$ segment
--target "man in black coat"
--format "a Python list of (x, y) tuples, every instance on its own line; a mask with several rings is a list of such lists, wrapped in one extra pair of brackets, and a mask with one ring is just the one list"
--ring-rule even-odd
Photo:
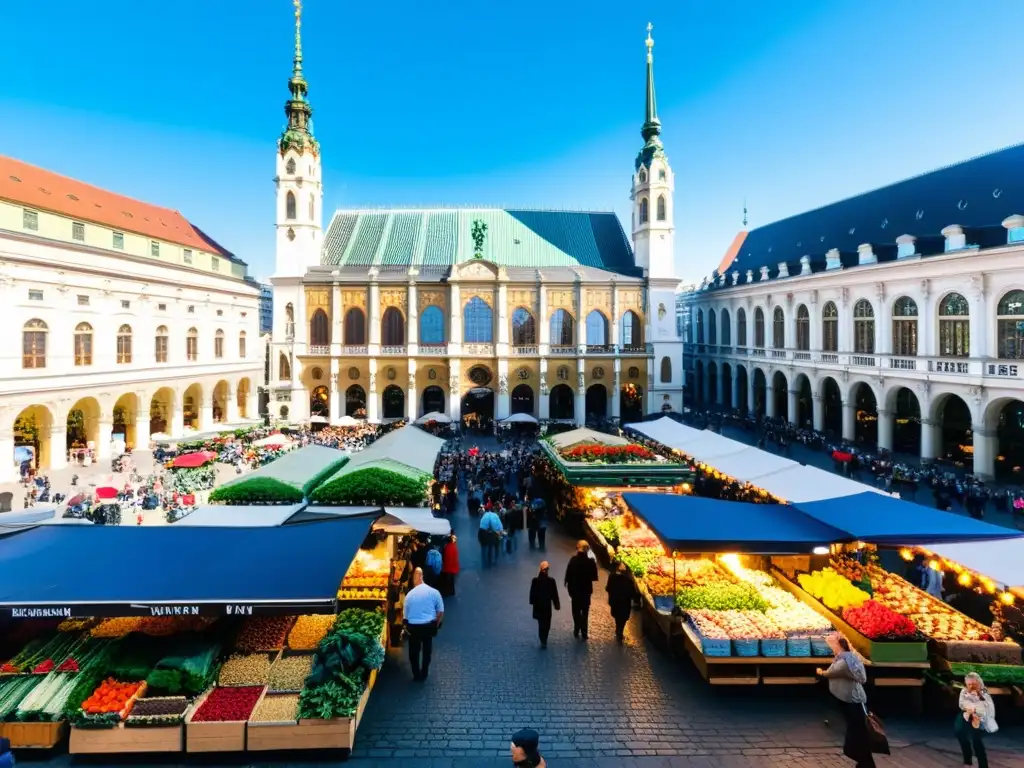
[(539, 575), (532, 580), (530, 592), (530, 603), (533, 608), (533, 617), (538, 623), (538, 632), (541, 648), (546, 648), (552, 617), (552, 608), (560, 611), (560, 603), (556, 583), (549, 575), (549, 563), (545, 561), (540, 564)]
[(574, 637), (588, 638), (588, 620), (591, 598), (593, 590), (593, 583), (597, 581), (598, 575), (596, 560), (590, 556), (588, 543), (581, 539), (577, 545), (577, 553), (570, 559), (566, 569), (564, 582), (570, 597), (574, 628)]

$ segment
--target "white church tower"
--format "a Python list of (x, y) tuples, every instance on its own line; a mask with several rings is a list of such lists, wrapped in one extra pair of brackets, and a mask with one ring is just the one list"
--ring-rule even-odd
[[(323, 240), (322, 219), (322, 185), (320, 148), (313, 134), (312, 109), (307, 97), (308, 89), (302, 70), (301, 25), (301, 0), (294, 0), (295, 32), (293, 70), (289, 83), (290, 96), (285, 105), (287, 124), (277, 143), (275, 184), (276, 194), (276, 246), (275, 269), (272, 278), (274, 310), (270, 379), (276, 392), (291, 390), (290, 399), (284, 401), (288, 408), (288, 418), (293, 420), (308, 419), (309, 402), (302, 389), (298, 356), (306, 353), (308, 328), (302, 279), (309, 267), (319, 264)], [(275, 392), (271, 396), (270, 411), (275, 414), (280, 411)]]
[(671, 410), (678, 412), (682, 410), (684, 380), (682, 340), (678, 332), (675, 315), (675, 293), (679, 280), (675, 275), (674, 252), (674, 176), (660, 138), (661, 125), (657, 112), (653, 66), (652, 24), (648, 24), (646, 42), (646, 94), (645, 117), (641, 133), (645, 143), (635, 160), (631, 194), (633, 204), (632, 230), (635, 264), (642, 269), (647, 280), (647, 321), (645, 339), (649, 345), (647, 401), (647, 413)]

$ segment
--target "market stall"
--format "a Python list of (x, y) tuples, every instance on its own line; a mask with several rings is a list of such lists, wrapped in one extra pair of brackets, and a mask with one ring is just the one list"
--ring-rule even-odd
[(568, 431), (543, 439), (540, 444), (544, 453), (552, 464), (570, 485), (584, 487), (677, 486), (692, 480), (693, 474), (688, 465), (659, 456), (631, 440), (583, 428)]
[(210, 494), (210, 501), (214, 503), (246, 505), (259, 504), (298, 504), (305, 500), (313, 490), (343, 467), (349, 460), (349, 454), (333, 448), (317, 445), (309, 445), (288, 452), (253, 471), (221, 485)]

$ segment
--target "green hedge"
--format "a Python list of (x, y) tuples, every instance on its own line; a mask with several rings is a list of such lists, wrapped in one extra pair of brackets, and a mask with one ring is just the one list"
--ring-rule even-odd
[(304, 495), (302, 490), (280, 480), (264, 477), (255, 477), (245, 481), (220, 487), (214, 490), (208, 498), (212, 502), (234, 505), (261, 504), (297, 504), (303, 501)]
[(421, 506), (426, 498), (426, 492), (429, 476), (424, 474), (418, 477), (412, 477), (395, 472), (378, 468), (370, 467), (364, 469), (352, 471), (314, 490), (311, 499), (317, 503), (341, 506), (362, 506), (378, 505), (415, 507)]
[(306, 482), (302, 487), (304, 497), (308, 498), (315, 489), (337, 472), (349, 462), (349, 456), (342, 456), (336, 461), (327, 466), (322, 470)]

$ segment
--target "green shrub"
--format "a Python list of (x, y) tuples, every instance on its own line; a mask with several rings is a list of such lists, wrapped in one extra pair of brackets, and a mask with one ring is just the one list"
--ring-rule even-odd
[(342, 456), (308, 480), (302, 487), (303, 495), (308, 498), (314, 490), (344, 466), (349, 460), (349, 456)]
[(253, 477), (215, 489), (208, 498), (212, 502), (233, 505), (260, 504), (297, 504), (302, 502), (304, 498), (302, 490), (277, 479), (262, 477)]
[(316, 503), (343, 506), (381, 505), (414, 507), (422, 505), (426, 497), (426, 488), (429, 477), (424, 474), (418, 477), (413, 477), (380, 468), (369, 467), (364, 469), (353, 471), (327, 483), (313, 491), (312, 498)]

